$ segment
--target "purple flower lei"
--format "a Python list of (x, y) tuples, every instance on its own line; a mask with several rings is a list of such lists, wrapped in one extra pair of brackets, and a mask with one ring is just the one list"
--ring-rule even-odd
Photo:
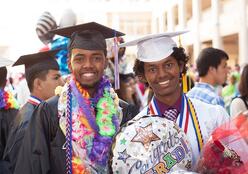
[[(80, 107), (82, 108), (85, 116), (88, 121), (91, 128), (95, 130), (96, 133), (93, 142), (93, 146), (89, 155), (90, 160), (102, 166), (106, 166), (108, 161), (109, 151), (110, 148), (112, 143), (112, 137), (105, 136), (101, 136), (99, 133), (99, 127), (96, 122), (95, 117), (95, 116), (91, 115), (95, 112), (93, 112), (91, 107), (90, 106), (90, 101), (87, 101), (89, 100), (83, 98), (81, 94), (77, 88), (75, 82), (71, 79), (70, 84), (72, 92), (76, 97)], [(97, 103), (98, 103), (99, 99), (103, 97), (104, 92), (110, 92), (111, 84), (108, 79), (104, 76), (103, 76), (98, 85), (98, 88), (94, 97), (91, 101), (94, 105), (95, 107)], [(112, 120), (113, 125), (114, 124), (116, 132), (118, 130), (119, 124), (117, 115), (113, 115)]]
[(6, 105), (5, 98), (4, 100), (4, 95), (5, 91), (1, 89), (0, 90), (0, 108), (4, 108)]

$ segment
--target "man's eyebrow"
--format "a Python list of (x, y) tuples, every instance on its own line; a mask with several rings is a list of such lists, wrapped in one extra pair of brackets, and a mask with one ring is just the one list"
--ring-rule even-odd
[(53, 75), (55, 76), (61, 76), (61, 74), (60, 73), (56, 73), (56, 74)]
[(149, 64), (146, 66), (151, 67), (158, 66), (155, 64)]
[(74, 57), (77, 56), (84, 56), (84, 54), (80, 53), (75, 53), (77, 54), (73, 55)]
[(91, 55), (103, 55), (100, 53), (94, 53)]
[[(74, 56), (74, 57), (77, 56), (84, 56), (86, 54), (80, 53), (76, 53)], [(103, 55), (100, 53), (94, 53), (91, 55)]]

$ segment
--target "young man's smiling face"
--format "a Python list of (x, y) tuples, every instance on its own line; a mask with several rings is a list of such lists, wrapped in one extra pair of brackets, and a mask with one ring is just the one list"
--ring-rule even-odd
[(85, 88), (94, 88), (95, 86), (100, 80), (103, 75), (105, 69), (107, 64), (105, 54), (104, 56), (104, 51), (100, 50), (92, 50), (78, 49), (74, 48), (76, 49), (72, 49), (71, 56), (68, 63), (70, 69), (72, 73), (75, 77), (78, 82)]
[(149, 62), (151, 63), (145, 62), (144, 65), (144, 76), (149, 85), (152, 89), (158, 99), (162, 100), (162, 98), (170, 96), (176, 96), (177, 93), (181, 91), (179, 78), (180, 76), (180, 68), (177, 61), (174, 57), (170, 56), (162, 60), (155, 62)]

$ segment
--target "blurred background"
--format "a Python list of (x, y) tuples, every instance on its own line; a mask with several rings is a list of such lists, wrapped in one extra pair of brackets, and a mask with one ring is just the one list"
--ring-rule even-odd
[[(35, 29), (37, 21), (40, 16), (44, 11), (49, 11), (58, 22), (66, 9), (70, 9), (75, 12), (77, 20), (77, 24), (94, 21), (98, 22), (126, 33), (125, 40), (126, 41), (151, 33), (158, 33), (168, 31), (187, 30), (191, 31), (180, 38), (183, 48), (184, 46), (191, 57), (192, 65), (198, 54), (201, 49), (210, 46), (223, 49), (230, 55), (229, 64), (231, 66), (237, 64), (241, 65), (248, 62), (247, 43), (247, 0), (18, 0), (6, 0), (1, 2), (0, 11), (0, 56), (15, 60), (21, 55), (36, 52), (41, 48), (43, 44), (38, 38)], [(134, 58), (136, 50), (135, 46), (125, 50), (128, 57)]]

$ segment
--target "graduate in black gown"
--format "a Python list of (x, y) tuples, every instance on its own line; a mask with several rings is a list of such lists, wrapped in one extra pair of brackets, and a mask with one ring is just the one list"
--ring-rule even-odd
[[(68, 65), (72, 74), (65, 85), (61, 90), (59, 96), (53, 97), (49, 101), (41, 103), (34, 113), (24, 138), (23, 146), (21, 147), (14, 174), (29, 174), (33, 173), (37, 174), (92, 173), (99, 174), (104, 173), (108, 173), (108, 163), (109, 151), (112, 143), (112, 139), (115, 135), (119, 128), (121, 120), (121, 110), (119, 100), (109, 81), (103, 74), (107, 65), (106, 52), (106, 38), (124, 35), (124, 34), (94, 22), (58, 29), (54, 31), (57, 34), (71, 38), (68, 46), (69, 56)], [(124, 112), (131, 114), (129, 109)]]
[(22, 145), (23, 138), (27, 127), (32, 116), (34, 110), (39, 103), (55, 95), (55, 88), (60, 85), (63, 85), (64, 83), (59, 72), (59, 68), (58, 64), (55, 59), (55, 55), (58, 51), (49, 51), (45, 52), (41, 52), (33, 54), (25, 55), (21, 56), (14, 64), (13, 66), (25, 64), (25, 74), (28, 86), (31, 94), (28, 99), (28, 100), (19, 111), (17, 117), (14, 121), (7, 143), (6, 147), (4, 152), (3, 159), (6, 163), (6, 168), (12, 172), (13, 172), (21, 145)]
[(0, 173), (7, 173), (4, 168), (5, 163), (2, 159), (4, 151), (7, 141), (11, 127), (12, 123), (16, 116), (19, 108), (19, 106), (16, 100), (11, 92), (7, 91), (4, 89), (6, 85), (7, 77), (7, 70), (6, 66), (12, 64), (12, 62), (6, 59), (1, 58), (0, 61)]

